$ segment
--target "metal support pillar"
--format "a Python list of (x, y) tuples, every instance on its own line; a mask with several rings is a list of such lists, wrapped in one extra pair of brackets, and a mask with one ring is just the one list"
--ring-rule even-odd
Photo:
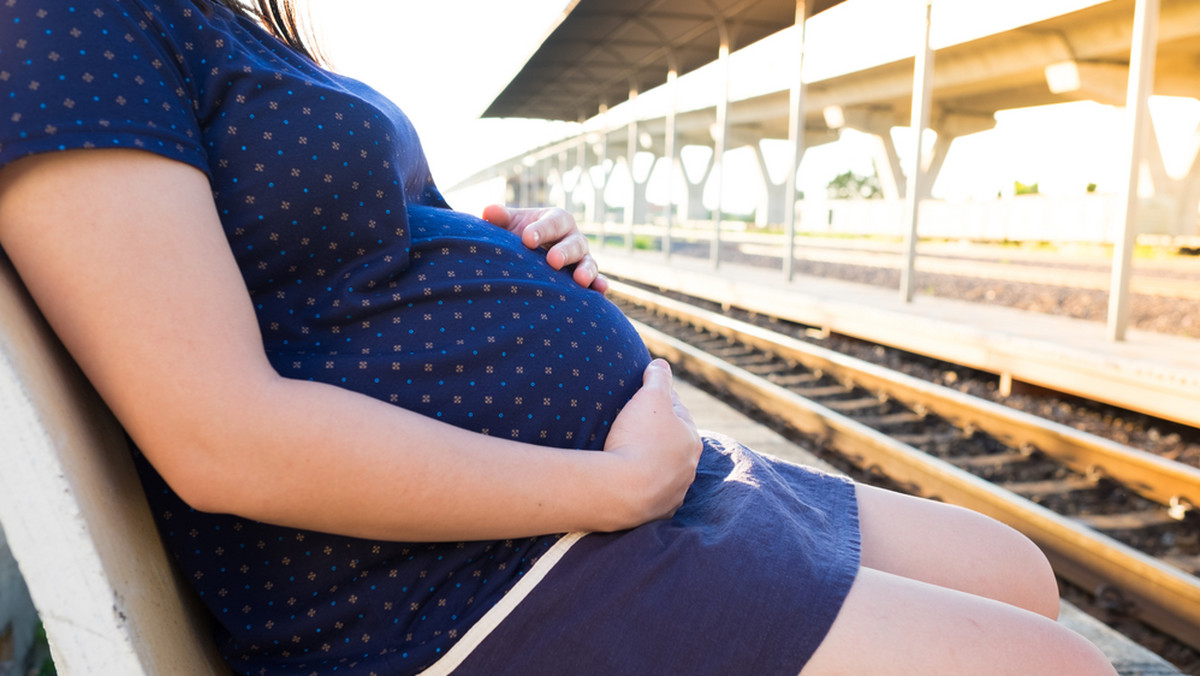
[[(808, 13), (808, 0), (797, 0), (795, 10), (795, 24), (796, 40), (794, 55), (794, 71), (790, 84), (789, 111), (789, 140), (792, 146), (792, 151), (783, 188), (785, 245), (783, 255), (782, 272), (785, 280), (792, 281), (794, 274), (794, 253), (796, 226), (796, 186), (799, 167), (805, 150), (804, 145), (805, 122), (804, 111), (805, 85), (803, 78), (803, 66), (805, 47), (805, 35)], [(764, 171), (764, 182), (769, 180)]]
[(1150, 122), (1148, 100), (1153, 88), (1160, 0), (1137, 0), (1135, 6), (1129, 77), (1126, 102), (1126, 127), (1127, 177), (1125, 190), (1122, 196), (1124, 221), (1121, 235), (1115, 243), (1110, 289), (1107, 326), (1109, 338), (1114, 341), (1124, 341), (1129, 315), (1129, 283), (1131, 274), (1132, 258), (1138, 231), (1138, 183), (1140, 158)]
[(665, 226), (661, 242), (661, 246), (664, 257), (669, 259), (671, 255), (671, 236), (674, 223), (674, 185), (678, 174), (682, 172), (677, 144), (677, 115), (678, 101), (677, 82), (678, 72), (673, 52), (667, 56), (670, 64), (666, 83), (670, 100), (666, 115), (665, 125), (664, 154), (668, 164), (668, 175), (666, 183), (665, 204)]
[(536, 183), (533, 184), (534, 206), (540, 208), (550, 206), (550, 157), (541, 157), (535, 165), (536, 169), (534, 176)]
[(560, 150), (557, 157), (557, 163), (559, 178), (559, 186), (562, 192), (559, 206), (565, 211), (570, 212), (572, 207), (571, 204), (571, 194), (574, 190), (568, 190), (566, 175), (568, 171), (568, 152), (565, 144)]
[(731, 47), (729, 28), (723, 20), (718, 20), (718, 27), (720, 35), (720, 43), (718, 57), (718, 67), (721, 73), (721, 91), (716, 104), (716, 121), (713, 128), (714, 146), (714, 154), (713, 159), (715, 171), (717, 202), (713, 217), (713, 232), (710, 251), (710, 258), (713, 269), (719, 268), (719, 251), (721, 243), (721, 227), (723, 214), (725, 165), (724, 158), (729, 130), (728, 113), (730, 93), (730, 73), (729, 56)]
[(913, 96), (911, 113), (912, 143), (910, 166), (907, 179), (905, 225), (904, 265), (901, 270), (900, 294), (902, 302), (910, 304), (914, 295), (915, 258), (921, 194), (920, 188), (924, 180), (924, 169), (922, 137), (924, 129), (929, 125), (934, 55), (930, 43), (930, 35), (932, 0), (918, 0), (923, 16), (921, 27), (921, 41), (915, 55)]
[(638, 201), (638, 187), (634, 172), (634, 165), (637, 152), (639, 128), (636, 108), (639, 91), (637, 83), (630, 83), (628, 105), (630, 109), (630, 119), (627, 129), (627, 167), (629, 174), (629, 197), (624, 209), (625, 249), (631, 252), (634, 248), (634, 226), (635, 214)]
[(518, 170), (519, 189), (517, 199), (517, 206), (522, 207), (528, 207), (530, 203), (530, 187), (529, 168), (527, 164), (522, 163)]
[[(585, 181), (586, 181), (589, 188), (593, 188), (593, 183), (589, 174), (587, 160), (588, 153), (587, 144), (587, 133), (582, 130), (583, 124), (586, 120), (584, 115), (580, 113), (579, 120), (581, 130), (577, 141), (577, 163), (579, 172), (575, 190), (576, 198), (576, 204), (582, 203), (586, 206), (590, 200), (585, 200), (582, 196), (587, 194), (581, 192)], [(584, 215), (580, 217), (581, 222), (586, 220), (587, 211), (585, 210)], [(591, 212), (594, 218), (595, 210), (593, 205)]]
[(598, 232), (597, 246), (601, 247), (605, 246), (606, 231), (606, 225), (608, 217), (608, 211), (605, 199), (605, 194), (608, 183), (609, 171), (605, 166), (608, 156), (608, 107), (606, 103), (602, 103), (599, 108), (599, 115), (601, 119), (600, 142), (600, 147), (597, 153), (597, 162), (599, 171), (601, 175), (601, 179), (595, 189), (596, 210), (597, 214), (596, 221)]

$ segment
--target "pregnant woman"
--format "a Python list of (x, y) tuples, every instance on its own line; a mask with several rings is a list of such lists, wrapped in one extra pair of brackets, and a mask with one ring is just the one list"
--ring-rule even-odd
[(255, 9), (201, 0), (0, 0), (0, 242), (47, 318), (124, 426), (164, 540), (213, 617), (215, 639), (232, 670), (245, 674), (1031, 674), (1111, 674), (1103, 656), (1055, 623), (1058, 589), (1042, 554), (1019, 534), (971, 512), (888, 493), (757, 455), (729, 439), (699, 432), (673, 394), (669, 367), (651, 359), (632, 327), (602, 295), (606, 285), (571, 218), (563, 212), (488, 208), (485, 220), (452, 211), (438, 193), (412, 126), (395, 106), (365, 85), (325, 69), (305, 50), (290, 7), (265, 0)]

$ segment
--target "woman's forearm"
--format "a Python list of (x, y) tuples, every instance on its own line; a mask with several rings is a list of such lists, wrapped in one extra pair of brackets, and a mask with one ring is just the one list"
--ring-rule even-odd
[(330, 385), (278, 378), (260, 384), (244, 401), (228, 400), (223, 417), (199, 437), (198, 460), (190, 463), (182, 494), (199, 509), (232, 513), (272, 523), (376, 539), (423, 541), (493, 539), (578, 530), (605, 530), (621, 526), (620, 504), (606, 504), (606, 497), (619, 475), (615, 462), (604, 454), (553, 449), (473, 433)]

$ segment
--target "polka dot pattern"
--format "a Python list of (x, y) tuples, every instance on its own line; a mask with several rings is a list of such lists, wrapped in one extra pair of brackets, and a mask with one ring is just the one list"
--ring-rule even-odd
[[(476, 432), (559, 447), (599, 450), (612, 419), (636, 389), (650, 356), (615, 306), (546, 265), (541, 251), (528, 251), (512, 233), (449, 209), (433, 185), (416, 133), (397, 107), (361, 83), (322, 70), (222, 7), (205, 8), (188, 0), (0, 0), (0, 164), (35, 153), (94, 147), (139, 148), (187, 163), (207, 173), (223, 226), (258, 313), (268, 357), (286, 377), (332, 383)], [(273, 526), (231, 516), (196, 512), (183, 504), (139, 454), (138, 463), (165, 540), (216, 619), (222, 651), (236, 671), (255, 674), (406, 674), (430, 665), (510, 589), (557, 538), (441, 544), (377, 542)]]

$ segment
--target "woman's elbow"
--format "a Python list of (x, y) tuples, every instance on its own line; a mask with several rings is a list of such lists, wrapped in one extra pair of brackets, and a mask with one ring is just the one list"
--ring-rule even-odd
[(190, 414), (173, 416), (160, 410), (152, 428), (144, 429), (139, 436), (136, 429), (130, 430), (131, 435), (150, 463), (176, 495), (192, 508), (202, 512), (242, 514), (251, 497), (256, 475), (254, 441), (257, 431), (250, 423), (253, 415), (248, 406), (235, 405), (223, 410), (215, 410), (193, 402), (173, 410), (188, 410)]
[(173, 491), (187, 504), (198, 511), (246, 515), (247, 506), (262, 499), (261, 490), (263, 483), (254, 478), (261, 475), (255, 463), (271, 434), (262, 428), (264, 416), (256, 405), (265, 398), (249, 394), (251, 387), (238, 388), (244, 395), (198, 398), (165, 408), (159, 407), (155, 416), (146, 416), (154, 423), (142, 426), (142, 436), (131, 430), (131, 434), (147, 458)]
[(244, 476), (221, 451), (215, 452), (193, 444), (179, 444), (167, 449), (152, 447), (142, 449), (152, 465), (175, 494), (190, 507), (198, 511), (214, 513), (237, 513), (242, 502), (239, 496), (242, 490), (240, 484)]

